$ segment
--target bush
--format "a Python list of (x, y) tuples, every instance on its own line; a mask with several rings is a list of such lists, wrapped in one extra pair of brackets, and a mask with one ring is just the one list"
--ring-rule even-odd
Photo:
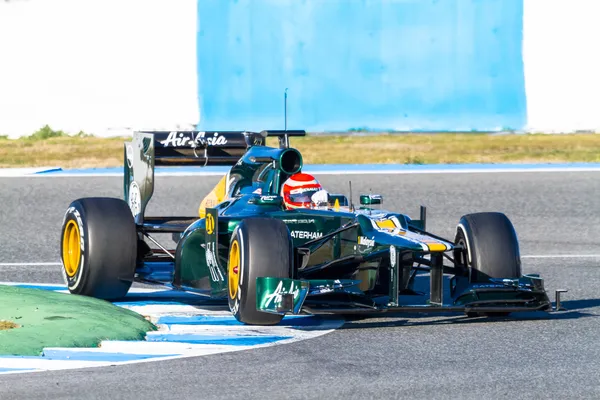
[(67, 136), (67, 134), (61, 130), (57, 131), (52, 130), (48, 125), (46, 125), (31, 135), (27, 137), (28, 139), (37, 140), (44, 140), (49, 138), (58, 137), (62, 137)]

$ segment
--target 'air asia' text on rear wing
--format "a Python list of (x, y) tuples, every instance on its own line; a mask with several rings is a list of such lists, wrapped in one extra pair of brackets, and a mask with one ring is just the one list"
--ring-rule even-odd
[(266, 131), (256, 132), (234, 131), (175, 131), (135, 132), (132, 143), (125, 143), (125, 153), (126, 159), (131, 156), (127, 149), (128, 144), (133, 144), (134, 151), (137, 143), (137, 147), (142, 149), (142, 156), (153, 157), (155, 166), (178, 166), (185, 165), (208, 166), (221, 165), (219, 166), (234, 165), (251, 146), (265, 146), (266, 136), (275, 136), (280, 138), (280, 146), (287, 146), (287, 136), (305, 136), (305, 131), (295, 130), (293, 131)]
[(251, 146), (264, 146), (268, 136), (278, 137), (280, 147), (287, 148), (289, 144), (288, 136), (305, 136), (305, 130), (265, 130), (260, 132), (228, 131), (144, 131), (134, 132), (132, 140), (124, 143), (124, 199), (128, 202), (137, 224), (142, 223), (145, 209), (148, 202), (152, 196), (154, 188), (154, 166), (234, 166)]

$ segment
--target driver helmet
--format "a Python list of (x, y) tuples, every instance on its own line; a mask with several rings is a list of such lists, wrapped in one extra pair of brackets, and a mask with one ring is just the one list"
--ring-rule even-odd
[(307, 208), (311, 208), (313, 204), (311, 198), (313, 194), (323, 189), (321, 185), (312, 175), (303, 173), (297, 173), (288, 178), (283, 184), (281, 193), (286, 209)]

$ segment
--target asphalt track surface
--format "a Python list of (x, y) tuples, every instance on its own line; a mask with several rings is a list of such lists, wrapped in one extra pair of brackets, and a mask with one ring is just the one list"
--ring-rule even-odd
[[(541, 273), (552, 299), (556, 288), (568, 288), (562, 303), (569, 310), (552, 314), (528, 313), (493, 320), (486, 318), (469, 319), (457, 314), (431, 316), (398, 314), (379, 318), (350, 320), (339, 330), (317, 338), (288, 345), (225, 354), (125, 366), (0, 376), (0, 399), (80, 398), (84, 399), (237, 398), (356, 398), (473, 399), (600, 398), (600, 301), (600, 172), (516, 173), (322, 176), (321, 182), (331, 191), (347, 193), (347, 183), (351, 179), (356, 201), (360, 192), (382, 193), (385, 207), (418, 217), (419, 203), (428, 206), (428, 230), (451, 238), (462, 214), (481, 211), (504, 211), (512, 220), (520, 239), (524, 273)], [(62, 282), (57, 265), (10, 266), (6, 263), (59, 262), (59, 230), (63, 214), (72, 199), (87, 196), (121, 196), (122, 182), (116, 177), (44, 178), (0, 178), (0, 250), (0, 281)], [(219, 177), (159, 177), (147, 215), (195, 215), (199, 199), (216, 183)]]

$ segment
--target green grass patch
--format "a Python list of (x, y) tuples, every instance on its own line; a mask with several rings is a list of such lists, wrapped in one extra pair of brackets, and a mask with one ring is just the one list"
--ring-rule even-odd
[(19, 325), (18, 329), (0, 329), (0, 355), (40, 355), (44, 347), (97, 347), (102, 340), (143, 340), (147, 332), (157, 330), (156, 326), (137, 313), (114, 305), (109, 302), (89, 297), (59, 293), (45, 290), (0, 285), (0, 321), (12, 321)]
[[(309, 134), (305, 137), (290, 139), (291, 145), (301, 151), (305, 164), (454, 164), (477, 163), (550, 163), (573, 162), (600, 162), (600, 135), (592, 133), (562, 134), (528, 134), (446, 133), (364, 133), (353, 135)], [(64, 168), (118, 167), (123, 165), (123, 142), (131, 138), (99, 138), (83, 132), (70, 136), (45, 126), (30, 136), (13, 140), (0, 137), (0, 167), (25, 167), (58, 166)], [(277, 138), (268, 138), (267, 145), (277, 146)], [(355, 131), (363, 132), (361, 127)]]

